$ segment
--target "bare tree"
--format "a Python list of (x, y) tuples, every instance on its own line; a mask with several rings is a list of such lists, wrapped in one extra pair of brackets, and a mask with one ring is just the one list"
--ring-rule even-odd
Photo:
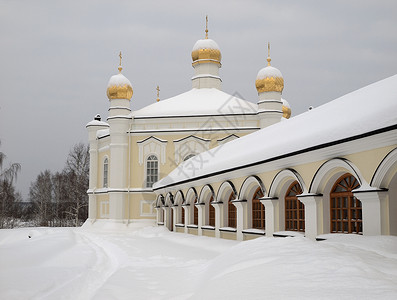
[(68, 193), (71, 204), (66, 212), (75, 219), (75, 227), (80, 225), (79, 219), (85, 220), (87, 217), (88, 197), (86, 192), (88, 188), (89, 174), (89, 146), (82, 143), (80, 143), (75, 145), (69, 153), (64, 170), (64, 174), (66, 175), (68, 183)]
[(52, 176), (50, 170), (46, 170), (40, 173), (37, 178), (35, 182), (32, 183), (30, 188), (29, 195), (30, 201), (34, 203), (37, 214), (39, 218), (39, 224), (42, 226), (48, 226), (48, 222), (52, 218), (51, 213), (52, 195)]
[(12, 163), (8, 168), (3, 168), (3, 164), (7, 156), (2, 152), (0, 152), (0, 199), (1, 203), (0, 210), (0, 228), (8, 227), (6, 224), (6, 220), (10, 218), (12, 219), (13, 210), (15, 207), (14, 202), (20, 198), (20, 194), (16, 194), (13, 184), (14, 179), (16, 179), (18, 172), (20, 172), (21, 167), (19, 163)]

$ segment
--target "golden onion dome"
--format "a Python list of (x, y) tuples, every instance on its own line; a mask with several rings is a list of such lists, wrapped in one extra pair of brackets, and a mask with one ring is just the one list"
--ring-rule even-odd
[(201, 39), (196, 42), (192, 50), (192, 54), (193, 65), (200, 63), (213, 63), (220, 64), (221, 62), (221, 52), (219, 47), (215, 41), (211, 39), (205, 38), (207, 39)]
[(270, 55), (270, 44), (268, 44), (268, 56), (267, 60), (268, 64), (267, 67), (263, 68), (258, 72), (255, 83), (258, 94), (265, 92), (282, 92), (284, 87), (284, 81), (283, 77), (281, 73), (278, 69), (271, 66), (270, 63), (271, 60)]
[(282, 101), (282, 106), (283, 118), (288, 119), (290, 118), (291, 114), (291, 108), (289, 104), (285, 99), (281, 99)]
[(130, 82), (125, 76), (120, 73), (112, 76), (109, 81), (107, 89), (107, 95), (109, 100), (112, 99), (126, 99), (130, 100), (132, 98), (133, 92), (132, 86)]
[(122, 56), (121, 51), (119, 55), (120, 59), (120, 64), (118, 68), (119, 72), (119, 74), (115, 75), (113, 75), (110, 79), (108, 83), (107, 90), (107, 96), (109, 100), (114, 99), (126, 99), (130, 100), (132, 98), (133, 92), (132, 86), (130, 82), (125, 76), (121, 74), (122, 69), (123, 69), (121, 65)]
[(208, 38), (208, 16), (206, 16), (206, 22), (205, 39), (201, 39), (197, 41), (193, 47), (191, 55), (193, 61), (192, 65), (194, 66), (201, 63), (214, 63), (220, 65), (221, 63), (221, 52), (219, 47), (214, 40)]

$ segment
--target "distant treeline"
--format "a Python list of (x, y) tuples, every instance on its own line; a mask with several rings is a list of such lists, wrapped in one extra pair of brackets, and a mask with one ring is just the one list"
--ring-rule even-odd
[(16, 192), (13, 184), (15, 180), (14, 179), (19, 170), (17, 170), (12, 178), (4, 176), (1, 177), (0, 188), (0, 198), (1, 202), (0, 213), (0, 228), (9, 228), (25, 226), (79, 226), (88, 218), (88, 197), (86, 192), (88, 188), (89, 168), (89, 149), (86, 145), (79, 143), (72, 148), (68, 155), (64, 169), (60, 172), (52, 173), (48, 170), (40, 172), (35, 181), (31, 183), (29, 194), (29, 202), (23, 202), (20, 193)]

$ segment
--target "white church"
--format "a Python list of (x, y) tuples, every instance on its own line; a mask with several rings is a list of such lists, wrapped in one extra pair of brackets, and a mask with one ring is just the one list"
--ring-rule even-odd
[(397, 235), (397, 113), (397, 75), (382, 80), (297, 116), (291, 117), (291, 109), (287, 101), (281, 98), (285, 80), (280, 71), (271, 65), (270, 52), (267, 59), (268, 65), (258, 71), (255, 83), (259, 98), (255, 104), (223, 92), (219, 70), (221, 66), (221, 51), (216, 42), (208, 37), (208, 28), (204, 38), (197, 41), (192, 50), (192, 66), (194, 70), (191, 90), (171, 98), (162, 100), (136, 111), (131, 111), (130, 104), (133, 93), (131, 82), (122, 74), (121, 55), (119, 73), (111, 77), (108, 84), (109, 114), (105, 123), (99, 116), (87, 124), (90, 149), (89, 216), (84, 226), (103, 228), (130, 227), (149, 225), (165, 226), (171, 231), (226, 239), (245, 240), (261, 236), (284, 236), (303, 235), (314, 240), (324, 234), (337, 233), (372, 235)]

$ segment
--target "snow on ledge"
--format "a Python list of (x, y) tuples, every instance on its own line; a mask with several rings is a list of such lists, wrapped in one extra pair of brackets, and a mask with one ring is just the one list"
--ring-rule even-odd
[(258, 229), (254, 228), (249, 228), (251, 229), (246, 229), (241, 232), (243, 233), (250, 234), (265, 235), (266, 231), (265, 233), (265, 230)]

